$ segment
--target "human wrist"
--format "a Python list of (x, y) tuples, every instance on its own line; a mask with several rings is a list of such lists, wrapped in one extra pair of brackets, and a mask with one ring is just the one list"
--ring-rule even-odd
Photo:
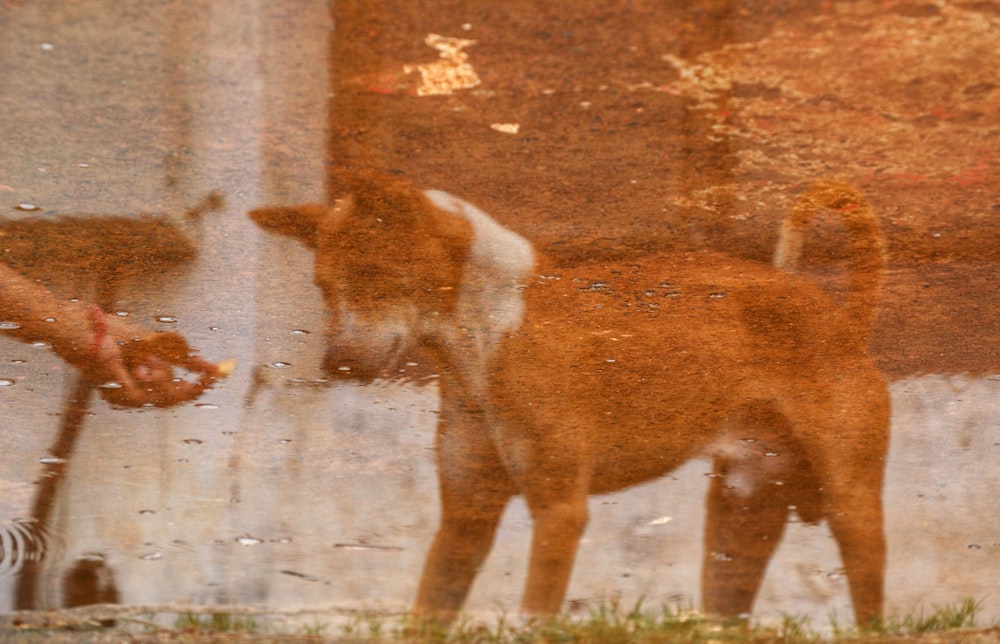
[(97, 304), (89, 304), (86, 309), (85, 314), (90, 324), (91, 330), (93, 334), (93, 340), (89, 350), (86, 355), (88, 360), (93, 360), (98, 357), (108, 336), (108, 326), (106, 314)]

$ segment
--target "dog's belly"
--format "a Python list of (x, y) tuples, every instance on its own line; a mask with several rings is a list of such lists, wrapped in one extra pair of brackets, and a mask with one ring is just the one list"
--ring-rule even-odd
[[(613, 331), (580, 334), (578, 327), (562, 333), (550, 327), (537, 334), (520, 334), (505, 341), (493, 385), (494, 412), (503, 419), (500, 425), (510, 444), (522, 445), (534, 460), (556, 454), (563, 464), (578, 464), (589, 472), (591, 493), (608, 492), (659, 477), (705, 450), (725, 424), (730, 409), (736, 406), (749, 374), (734, 357), (731, 345), (710, 339), (704, 324), (693, 334), (693, 325), (684, 325), (665, 335), (631, 323), (617, 326)], [(731, 335), (728, 330), (717, 325), (716, 333)]]

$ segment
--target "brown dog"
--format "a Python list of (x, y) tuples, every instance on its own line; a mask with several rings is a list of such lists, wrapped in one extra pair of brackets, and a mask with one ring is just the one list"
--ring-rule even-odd
[(431, 351), (440, 369), (441, 412), (437, 444), (442, 511), (441, 524), (425, 566), (416, 605), (417, 613), (446, 621), (459, 610), (490, 546), (503, 509), (512, 495), (524, 495), (535, 527), (522, 610), (541, 615), (559, 611), (588, 513), (587, 495), (610, 492), (660, 476), (695, 456), (713, 455), (716, 470), (708, 500), (702, 604), (707, 613), (732, 616), (748, 613), (768, 563), (792, 510), (808, 523), (827, 519), (839, 544), (858, 622), (865, 625), (882, 615), (885, 550), (881, 497), (890, 408), (886, 383), (865, 348), (884, 267), (882, 236), (870, 207), (849, 185), (817, 183), (799, 200), (782, 233), (775, 263), (791, 268), (797, 257), (805, 227), (817, 209), (835, 208), (847, 225), (854, 255), (847, 303), (838, 305), (815, 283), (780, 268), (709, 253), (671, 255), (618, 266), (596, 265), (537, 272), (530, 244), (467, 203), (440, 191), (421, 192), (397, 178), (362, 172), (351, 181), (353, 196), (334, 205), (259, 209), (250, 216), (265, 229), (296, 237), (316, 251), (316, 279), (333, 314), (326, 363), (331, 374), (368, 380), (395, 376), (415, 348)]

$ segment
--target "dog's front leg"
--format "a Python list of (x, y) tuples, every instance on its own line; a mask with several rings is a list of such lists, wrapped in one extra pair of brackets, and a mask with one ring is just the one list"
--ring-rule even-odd
[[(552, 489), (547, 487), (552, 479), (548, 477), (538, 477), (525, 494), (533, 521), (533, 535), (528, 575), (522, 601), (521, 612), (531, 615), (551, 615), (559, 611), (565, 596), (579, 543), (588, 520), (587, 495), (583, 490), (564, 495), (552, 493)], [(538, 488), (545, 488), (542, 495), (538, 493)]]
[(461, 608), (478, 571), (490, 550), (495, 532), (505, 506), (515, 490), (501, 463), (483, 420), (483, 413), (473, 401), (457, 399), (444, 388), (437, 441), (441, 515), (440, 524), (424, 566), (415, 607), (416, 615), (445, 624), (452, 620)]

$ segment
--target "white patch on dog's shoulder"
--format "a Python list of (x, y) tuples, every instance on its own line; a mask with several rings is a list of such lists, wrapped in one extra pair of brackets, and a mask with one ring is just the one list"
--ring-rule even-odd
[(446, 192), (437, 190), (429, 190), (424, 192), (434, 205), (443, 210), (462, 216), (473, 226), (474, 238), (470, 261), (492, 269), (500, 276), (504, 275), (515, 285), (528, 276), (534, 267), (535, 259), (532, 244), (526, 239), (501, 225), (486, 213), (472, 204)]
[(487, 314), (492, 332), (500, 332), (515, 328), (520, 324), (523, 314), (523, 299), (518, 289), (530, 275), (535, 265), (534, 251), (530, 242), (516, 233), (504, 227), (474, 205), (443, 191), (430, 190), (425, 193), (435, 206), (443, 210), (462, 216), (472, 225), (474, 237), (462, 285), (466, 295), (482, 301), (487, 310), (479, 310)]
[(478, 347), (478, 360), (471, 360), (467, 355), (465, 361), (478, 364), (466, 364), (470, 372), (485, 376), (486, 364), (492, 357), (503, 333), (518, 328), (522, 321), (524, 312), (524, 301), (521, 291), (535, 267), (535, 253), (530, 242), (516, 233), (504, 227), (474, 205), (443, 191), (429, 190), (424, 193), (437, 208), (461, 216), (472, 225), (473, 235), (468, 262), (465, 267), (459, 288), (456, 314), (458, 327), (473, 335)]

